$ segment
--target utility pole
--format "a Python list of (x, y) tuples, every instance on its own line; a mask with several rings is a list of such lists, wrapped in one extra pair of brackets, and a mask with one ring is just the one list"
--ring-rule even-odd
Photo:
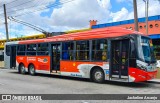
[(146, 35), (148, 35), (148, 8), (149, 0), (145, 0), (145, 9), (146, 21)]
[(3, 4), (4, 10), (5, 23), (6, 33), (6, 39), (8, 43), (9, 41), (8, 28), (7, 15), (6, 11), (6, 7), (5, 4)]
[(139, 31), (138, 26), (138, 21), (137, 8), (137, 0), (133, 0), (134, 13), (134, 19), (135, 27), (135, 31)]

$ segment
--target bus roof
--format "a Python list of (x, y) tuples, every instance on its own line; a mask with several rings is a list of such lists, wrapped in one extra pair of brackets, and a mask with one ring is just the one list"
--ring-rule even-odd
[(59, 35), (55, 36), (42, 39), (27, 40), (19, 41), (18, 44), (30, 44), (37, 43), (48, 42), (65, 41), (80, 40), (94, 39), (103, 38), (112, 38), (117, 37), (124, 36), (132, 34), (136, 34), (145, 35), (143, 34), (142, 33), (131, 30), (126, 29), (121, 27), (108, 27), (106, 28), (94, 29), (87, 31), (74, 33)]

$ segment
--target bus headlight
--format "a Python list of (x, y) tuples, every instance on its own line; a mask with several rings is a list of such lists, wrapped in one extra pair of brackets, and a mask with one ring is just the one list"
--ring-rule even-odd
[(147, 71), (147, 68), (144, 66), (140, 64), (137, 64), (137, 67), (142, 70)]

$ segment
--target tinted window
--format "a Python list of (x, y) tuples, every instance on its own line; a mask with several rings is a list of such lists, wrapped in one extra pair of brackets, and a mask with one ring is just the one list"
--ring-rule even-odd
[(37, 51), (36, 44), (29, 44), (31, 45), (27, 45), (27, 55), (36, 55), (36, 49)]
[(38, 44), (38, 47), (37, 50), (38, 48), (37, 55), (49, 55), (49, 48), (48, 43), (44, 43), (42, 44)]
[(26, 50), (26, 46), (24, 45), (18, 45), (17, 50), (18, 51), (25, 51)]
[(76, 60), (89, 60), (89, 41), (77, 41), (76, 44)]
[(36, 44), (29, 44), (31, 45), (27, 45), (27, 51), (36, 51)]
[(96, 60), (105, 61), (107, 60), (107, 40), (105, 39), (101, 39), (99, 40), (93, 40), (92, 43), (92, 60)]
[(26, 47), (25, 45), (18, 45), (17, 48), (17, 55), (25, 55)]
[(131, 44), (130, 49), (130, 58), (134, 59), (133, 58), (135, 59), (136, 57), (136, 53), (135, 42), (133, 40), (130, 40), (130, 46)]
[(11, 51), (11, 47), (8, 45), (6, 45), (6, 55), (9, 56), (10, 56)]
[(75, 54), (73, 52), (74, 48), (73, 50), (74, 46), (74, 43), (72, 42), (65, 42), (67, 43), (63, 43), (62, 46), (62, 59), (65, 60), (73, 60), (74, 56), (73, 54)]
[(42, 44), (38, 44), (38, 51), (48, 51), (48, 43), (44, 43)]

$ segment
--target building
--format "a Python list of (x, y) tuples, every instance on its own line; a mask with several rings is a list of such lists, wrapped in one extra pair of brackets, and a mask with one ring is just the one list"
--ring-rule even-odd
[[(158, 60), (160, 60), (160, 15), (156, 15), (158, 16), (150, 16), (148, 19), (148, 35), (151, 39), (152, 37), (152, 41), (154, 46), (155, 51), (155, 55)], [(128, 20), (116, 22), (108, 23), (101, 24), (97, 24), (97, 21), (95, 20), (90, 21), (90, 26), (92, 29), (101, 28), (115, 26), (122, 27), (128, 29), (134, 30), (135, 29), (134, 26), (134, 19), (130, 20)], [(139, 32), (141, 32), (145, 34), (146, 34), (146, 27), (145, 18), (139, 18), (138, 20), (139, 24), (138, 22), (139, 28)]]

